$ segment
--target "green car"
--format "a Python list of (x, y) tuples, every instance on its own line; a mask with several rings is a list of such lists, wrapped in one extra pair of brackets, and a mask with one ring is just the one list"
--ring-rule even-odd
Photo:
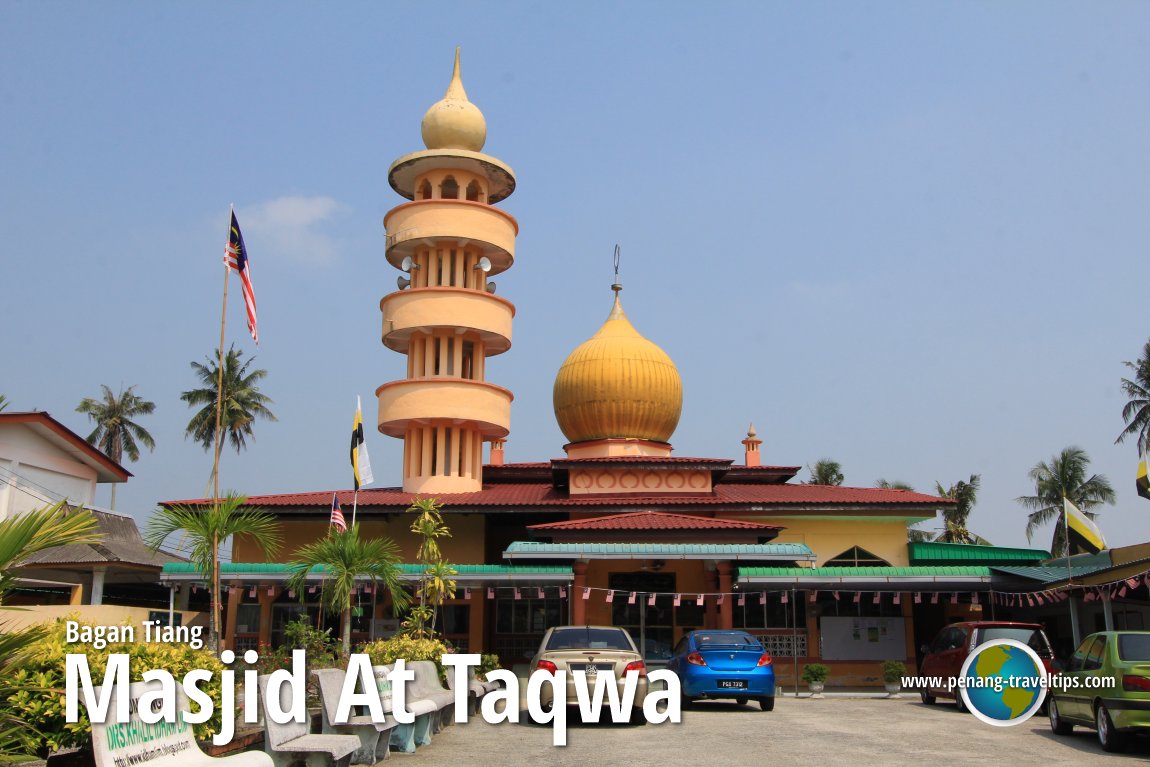
[(1150, 733), (1150, 631), (1106, 631), (1093, 634), (1085, 638), (1074, 654), (1063, 673), (1056, 678), (1049, 692), (1048, 713), (1051, 729), (1057, 735), (1071, 735), (1075, 724), (1096, 729), (1101, 747), (1108, 752), (1123, 751), (1131, 733)]

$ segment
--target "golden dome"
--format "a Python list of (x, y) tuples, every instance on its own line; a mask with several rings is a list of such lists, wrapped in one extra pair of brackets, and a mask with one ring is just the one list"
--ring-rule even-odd
[(627, 319), (616, 293), (615, 303), (607, 320), (595, 335), (575, 349), (560, 368), (553, 388), (553, 404), (559, 427), (571, 443), (605, 439), (636, 439), (667, 443), (676, 428), (682, 408), (682, 383), (675, 364), (662, 349), (639, 334)]
[(460, 149), (478, 152), (482, 150), (486, 137), (486, 123), (482, 112), (468, 100), (460, 76), (460, 55), (457, 47), (452, 79), (443, 99), (431, 106), (426, 112), (421, 125), (422, 138), (427, 149)]

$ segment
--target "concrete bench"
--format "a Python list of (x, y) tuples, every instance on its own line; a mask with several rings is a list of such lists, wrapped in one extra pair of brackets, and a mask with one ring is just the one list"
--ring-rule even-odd
[[(430, 745), (432, 741), (433, 722), (438, 710), (434, 702), (413, 697), (408, 689), (405, 702), (407, 710), (415, 716), (414, 723), (397, 723), (390, 732), (390, 745), (400, 752), (413, 753), (418, 746)], [(383, 666), (373, 666), (373, 670), (383, 706), (384, 713), (394, 722), (394, 711), (390, 676), (393, 669), (392, 664)]]
[[(379, 722), (375, 721), (370, 714), (353, 714), (343, 723), (336, 722), (339, 699), (345, 683), (346, 671), (341, 669), (323, 669), (311, 672), (320, 691), (322, 720), (322, 732), (326, 734), (351, 734), (359, 738), (360, 746), (351, 756), (351, 764), (373, 764), (389, 756), (390, 731), (398, 724), (391, 715)], [(379, 694), (377, 681), (375, 687), (367, 692)]]
[[(267, 754), (259, 752), (246, 752), (224, 757), (212, 757), (202, 752), (195, 740), (193, 725), (186, 723), (178, 713), (176, 723), (159, 722), (152, 724), (143, 722), (135, 704), (141, 694), (163, 689), (159, 681), (132, 683), (127, 691), (131, 700), (129, 722), (119, 723), (115, 720), (116, 700), (122, 690), (114, 689), (106, 723), (91, 722), (92, 742), (96, 767), (123, 767), (134, 764), (146, 764), (150, 767), (274, 767)], [(189, 702), (181, 687), (177, 687), (176, 712), (189, 711)], [(96, 687), (94, 691), (98, 700), (102, 688)]]
[(408, 696), (432, 701), (436, 706), (439, 715), (435, 718), (435, 729), (437, 733), (446, 726), (454, 723), (454, 708), (455, 694), (441, 684), (437, 664), (433, 661), (411, 661), (406, 664), (414, 673), (414, 678), (408, 689)]
[[(296, 767), (301, 764), (316, 767), (323, 765), (330, 767), (347, 767), (351, 756), (361, 746), (360, 738), (354, 735), (338, 734), (311, 734), (310, 722), (300, 723), (291, 720), (284, 724), (278, 724), (273, 721), (267, 709), (267, 686), (270, 675), (260, 675), (258, 681), (259, 698), (263, 709), (265, 730), (264, 751), (270, 755), (276, 767)], [(279, 687), (279, 703), (281, 710), (288, 710), (290, 706), (291, 687), (285, 683)]]
[[(481, 680), (477, 678), (474, 667), (468, 666), (468, 716), (478, 714), (480, 702), (485, 695), (500, 688), (497, 683)], [(448, 688), (454, 691), (454, 674), (448, 673)]]

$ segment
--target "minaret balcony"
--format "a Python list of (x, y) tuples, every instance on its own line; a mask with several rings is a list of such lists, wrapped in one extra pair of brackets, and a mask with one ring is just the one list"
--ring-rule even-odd
[(399, 380), (384, 384), (376, 390), (379, 405), (377, 423), (380, 431), (389, 436), (401, 438), (410, 424), (449, 423), (460, 425), (473, 425), (485, 440), (506, 438), (509, 433), (512, 392), (502, 387), (483, 381), (444, 377), (428, 377)]
[(486, 357), (501, 354), (511, 347), (512, 325), (515, 309), (511, 301), (483, 291), (446, 287), (412, 288), (392, 293), (384, 297), (379, 304), (383, 317), (382, 342), (388, 349), (407, 354), (414, 336), (431, 333), (436, 329), (453, 328), (460, 332), (477, 334), (484, 344)]
[(405, 256), (416, 257), (418, 247), (435, 247), (438, 242), (447, 241), (479, 247), (492, 262), (491, 275), (497, 274), (509, 268), (513, 264), (518, 225), (514, 217), (499, 209), (483, 203), (456, 199), (430, 199), (416, 201), (400, 205), (388, 212), (384, 219), (387, 242), (386, 256), (389, 263), (399, 269)]

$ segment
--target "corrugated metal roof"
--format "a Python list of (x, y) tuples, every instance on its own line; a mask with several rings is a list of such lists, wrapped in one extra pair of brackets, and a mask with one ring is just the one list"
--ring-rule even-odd
[(807, 568), (785, 567), (757, 567), (739, 568), (739, 577), (770, 578), (898, 578), (943, 576), (948, 577), (990, 577), (990, 567), (980, 566), (916, 566), (902, 567), (882, 566), (880, 567), (827, 567)]
[[(490, 579), (495, 580), (571, 578), (572, 567), (557, 566), (462, 564), (451, 566), (457, 571), (456, 580), (461, 581)], [(221, 563), (221, 579), (245, 578), (255, 580), (284, 580), (295, 570), (290, 563)], [(171, 580), (192, 580), (200, 578), (201, 574), (193, 564), (181, 562), (168, 564), (163, 567), (161, 578)], [(410, 580), (422, 574), (422, 565), (405, 563), (398, 565), (404, 580)], [(318, 564), (309, 570), (310, 575), (321, 576), (327, 568)], [(366, 576), (358, 580), (369, 581)]]
[[(1068, 568), (1064, 564), (1060, 566), (1055, 565), (1039, 566), (994, 566), (994, 570), (1000, 572), (1039, 581), (1043, 583), (1049, 583), (1066, 580), (1068, 575)], [(1087, 575), (1110, 568), (1109, 565), (1097, 564), (1089, 564), (1085, 565), (1071, 565), (1070, 574), (1075, 577)]]
[(1050, 559), (1050, 553), (1043, 550), (936, 542), (910, 542), (908, 546), (909, 557), (912, 565), (975, 563), (982, 565), (1035, 563)]
[(814, 555), (808, 547), (802, 544), (696, 544), (660, 543), (546, 543), (517, 541), (512, 543), (504, 553), (504, 558), (560, 558), (564, 559), (587, 558), (616, 559), (707, 559), (780, 560), (789, 561), (814, 559)]
[(187, 561), (182, 558), (162, 551), (154, 551), (143, 541), (133, 518), (109, 512), (90, 510), (97, 523), (97, 528), (103, 537), (100, 543), (90, 544), (72, 544), (45, 549), (36, 553), (19, 563), (20, 568), (43, 568), (70, 565), (111, 564), (120, 563), (129, 565), (159, 568), (168, 563)]

